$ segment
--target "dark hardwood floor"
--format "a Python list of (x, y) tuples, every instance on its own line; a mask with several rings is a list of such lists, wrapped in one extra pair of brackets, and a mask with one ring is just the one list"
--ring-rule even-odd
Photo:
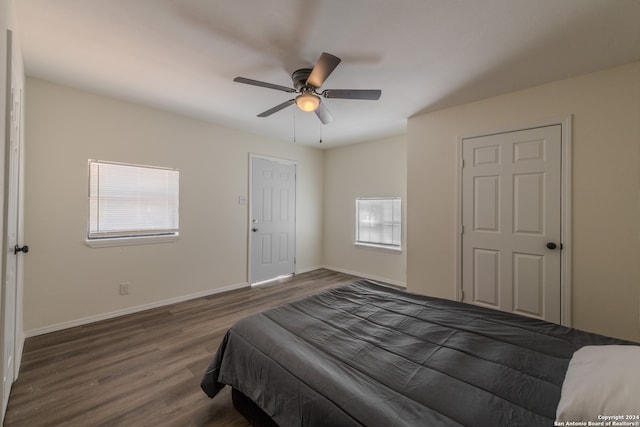
[(241, 289), (31, 338), (26, 339), (20, 374), (12, 389), (4, 426), (15, 426), (245, 426), (249, 424), (233, 408), (228, 387), (213, 399), (209, 399), (199, 388), (200, 380), (227, 329), (237, 320), (245, 316), (318, 291), (351, 282), (353, 276), (321, 269), (259, 287)]

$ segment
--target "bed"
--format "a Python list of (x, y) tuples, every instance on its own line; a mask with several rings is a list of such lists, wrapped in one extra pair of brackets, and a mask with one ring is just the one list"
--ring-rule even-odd
[(242, 319), (228, 331), (201, 382), (202, 389), (212, 399), (226, 384), (233, 388), (234, 405), (255, 425), (306, 426), (537, 426), (554, 425), (566, 373), (574, 352), (585, 346), (628, 346), (632, 343), (564, 327), (543, 321), (457, 302), (413, 294), (365, 280), (358, 280), (348, 285), (328, 290)]

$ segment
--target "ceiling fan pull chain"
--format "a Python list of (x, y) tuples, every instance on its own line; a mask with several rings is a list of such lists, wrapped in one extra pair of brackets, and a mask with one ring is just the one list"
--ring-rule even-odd
[(296, 141), (296, 111), (294, 108), (293, 113), (293, 142), (295, 145)]

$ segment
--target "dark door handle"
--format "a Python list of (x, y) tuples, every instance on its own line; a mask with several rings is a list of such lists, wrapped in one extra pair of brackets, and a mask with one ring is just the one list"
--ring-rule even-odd
[(557, 248), (557, 247), (556, 243), (552, 242), (550, 242), (546, 244), (546, 247), (549, 249), (553, 250)]
[(255, 227), (253, 228), (252, 229), (253, 232), (257, 232), (259, 229)]
[(14, 247), (14, 254), (18, 254), (19, 252), (28, 253), (29, 251), (29, 247), (26, 245), (25, 245), (21, 247), (20, 246), (16, 244)]

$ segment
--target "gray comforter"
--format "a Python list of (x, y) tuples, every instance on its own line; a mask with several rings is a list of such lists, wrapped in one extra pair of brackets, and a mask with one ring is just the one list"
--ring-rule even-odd
[(604, 344), (619, 344), (624, 342), (537, 320), (460, 303), (407, 293), (362, 280), (343, 287), (329, 290), (243, 319), (230, 329), (202, 380), (201, 387), (210, 398), (227, 384), (248, 396), (281, 426), (539, 426), (552, 425), (566, 370), (572, 354), (583, 345)]

